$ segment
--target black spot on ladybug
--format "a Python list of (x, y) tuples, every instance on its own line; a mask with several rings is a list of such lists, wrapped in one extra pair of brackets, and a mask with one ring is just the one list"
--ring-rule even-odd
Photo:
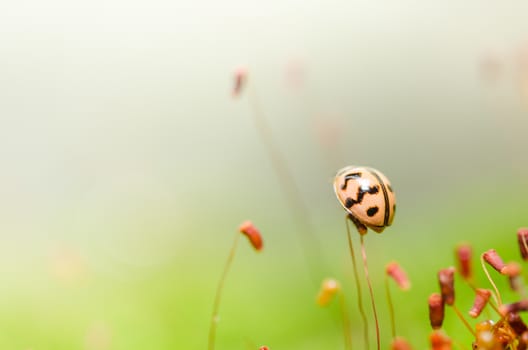
[(367, 215), (370, 217), (374, 216), (379, 210), (380, 209), (376, 206), (372, 207), (370, 207), (367, 211)]
[(393, 191), (392, 187), (388, 184), (387, 183), (387, 188), (390, 192), (394, 192)]
[(353, 198), (347, 197), (345, 200), (345, 207), (350, 209), (353, 205), (361, 203), (366, 193), (367, 194), (375, 194), (379, 192), (379, 188), (376, 184), (376, 186), (369, 187), (365, 189), (366, 188), (359, 187), (358, 190), (357, 194), (357, 198), (355, 201)]
[(362, 174), (361, 172), (354, 172), (356, 173), (352, 173), (348, 174), (344, 177), (345, 181), (343, 185), (341, 187), (342, 190), (345, 190), (347, 187), (348, 181), (354, 179), (361, 178)]

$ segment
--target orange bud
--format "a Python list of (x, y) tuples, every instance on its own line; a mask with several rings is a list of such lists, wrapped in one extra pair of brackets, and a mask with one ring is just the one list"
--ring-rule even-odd
[(336, 293), (340, 290), (340, 286), (339, 282), (334, 279), (325, 279), (322, 284), (318, 295), (316, 301), (319, 306), (325, 306), (329, 304), (333, 298)]
[(391, 350), (412, 350), (412, 349), (411, 345), (403, 338), (401, 337), (397, 337), (393, 339), (391, 343)]
[(429, 339), (430, 337), (431, 349), (434, 350), (451, 350), (452, 348), (452, 342), (450, 338), (441, 331), (437, 330), (436, 330), (431, 333)]
[(401, 290), (406, 290), (410, 289), (410, 282), (405, 271), (401, 268), (397, 262), (390, 262), (386, 267), (386, 272), (388, 276), (392, 277)]
[(263, 246), (263, 243), (261, 235), (259, 230), (255, 227), (251, 221), (244, 221), (239, 227), (239, 231), (247, 237), (253, 247), (258, 251), (262, 250)]
[(450, 268), (441, 269), (438, 273), (438, 279), (440, 286), (442, 298), (447, 305), (453, 305), (455, 298), (454, 281), (454, 277), (455, 267), (448, 267)]
[(497, 271), (497, 272), (502, 273), (502, 270), (505, 266), (505, 264), (498, 254), (495, 249), (491, 249), (484, 253), (483, 252), (483, 257), (485, 261)]
[(478, 317), (488, 302), (491, 295), (491, 291), (484, 289), (477, 288), (475, 292), (476, 292), (474, 303), (470, 311), (469, 310), (469, 315), (473, 318), (474, 318)]
[(456, 252), (456, 256), (458, 264), (458, 270), (461, 276), (466, 280), (471, 279), (472, 277), (472, 265), (471, 261), (472, 255), (472, 247), (468, 244), (462, 244), (457, 247)]
[(429, 297), (428, 301), (429, 307), (429, 315), (431, 327), (434, 329), (438, 329), (442, 326), (444, 318), (444, 301), (441, 295), (437, 293), (432, 293)]
[(248, 72), (246, 67), (239, 67), (235, 70), (234, 75), (234, 86), (232, 92), (233, 97), (235, 97), (239, 96), (245, 83), (247, 79)]

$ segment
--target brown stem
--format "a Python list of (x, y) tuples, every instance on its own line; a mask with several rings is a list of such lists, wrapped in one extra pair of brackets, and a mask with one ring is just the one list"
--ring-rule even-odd
[(358, 308), (363, 321), (364, 329), (364, 336), (365, 348), (368, 350), (369, 348), (369, 333), (367, 317), (363, 306), (362, 295), (359, 276), (358, 268), (357, 267), (355, 255), (353, 247), (348, 215), (345, 217), (345, 221), (347, 232), (348, 241), (349, 249), (353, 267), (355, 281), (356, 283), (357, 296), (358, 304)]
[(451, 306), (459, 318), (464, 324), (468, 330), (472, 333), (472, 334), (476, 339), (476, 333), (460, 311), (456, 306), (457, 305), (453, 304)]
[(389, 281), (389, 276), (385, 274), (385, 284), (386, 294), (389, 310), (391, 325), (392, 338), (395, 339), (396, 337), (396, 331), (395, 320), (394, 309), (390, 290)]
[(370, 295), (373, 312), (374, 317), (375, 321), (376, 334), (377, 344), (377, 349), (380, 350), (381, 346), (380, 345), (380, 331), (378, 318), (376, 309), (374, 296), (373, 294), (373, 290), (369, 276), (367, 260), (367, 256), (364, 241), (364, 235), (360, 235), (361, 248), (363, 260), (364, 270), (367, 282)]
[(484, 254), (482, 254), (480, 259), (482, 267), (487, 277), (495, 292), (494, 292), (493, 296), (499, 308), (502, 304), (500, 293), (496, 285), (490, 275), (485, 263), (484, 258)]
[(235, 235), (235, 238), (229, 254), (225, 264), (224, 269), (218, 284), (216, 291), (215, 300), (214, 299), (213, 309), (210, 326), (208, 346), (208, 350), (214, 350), (215, 342), (216, 330), (218, 322), (218, 314), (221, 297), (226, 277), (231, 265), (236, 252), (237, 245), (240, 234), (238, 231)]
[(320, 245), (308, 220), (310, 216), (299, 191), (296, 182), (287, 165), (285, 159), (273, 140), (271, 129), (264, 114), (261, 109), (255, 87), (249, 83), (249, 97), (251, 106), (253, 110), (253, 119), (255, 127), (268, 154), (282, 190), (285, 196), (292, 213), (302, 247), (304, 258), (309, 268), (312, 280), (316, 286), (319, 280), (315, 272), (324, 269), (322, 255), (319, 249)]
[(340, 306), (342, 315), (343, 327), (345, 345), (345, 349), (352, 350), (352, 341), (349, 316), (347, 310), (344, 293), (340, 290), (339, 293)]

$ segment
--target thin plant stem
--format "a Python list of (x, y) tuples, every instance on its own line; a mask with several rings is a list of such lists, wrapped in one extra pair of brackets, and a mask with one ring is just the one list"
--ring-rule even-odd
[(392, 339), (396, 338), (396, 330), (395, 321), (394, 308), (391, 295), (389, 283), (389, 278), (386, 274), (385, 277), (385, 282), (386, 294), (389, 310), (391, 325)]
[(363, 321), (364, 327), (364, 336), (365, 346), (367, 350), (369, 349), (369, 333), (367, 317), (363, 306), (362, 293), (360, 283), (359, 274), (356, 262), (355, 254), (354, 252), (351, 233), (349, 225), (349, 220), (348, 215), (345, 217), (345, 221), (347, 232), (348, 241), (349, 249), (353, 267), (355, 281), (356, 283), (357, 296), (358, 304), (358, 308)]
[(491, 277), (487, 268), (484, 259), (484, 254), (482, 254), (480, 258), (482, 267), (487, 277), (495, 292), (494, 292), (493, 296), (499, 308), (502, 304), (502, 301), (499, 290)]
[(460, 310), (457, 308), (455, 304), (451, 305), (453, 309), (459, 318), (474, 337), (476, 337), (476, 333), (468, 322), (464, 317)]
[(320, 247), (321, 246), (315, 234), (315, 231), (311, 223), (308, 208), (303, 200), (295, 178), (289, 168), (286, 160), (283, 154), (273, 138), (272, 130), (265, 113), (263, 112), (254, 83), (250, 81), (247, 88), (248, 92), (249, 103), (253, 113), (252, 114), (253, 124), (270, 160), (273, 169), (278, 180), (279, 185), (289, 207), (292, 219), (295, 226), (302, 254), (312, 282), (315, 286), (319, 283), (321, 272), (326, 270), (325, 264)]
[(309, 222), (309, 212), (303, 200), (294, 177), (288, 168), (286, 160), (275, 143), (272, 136), (272, 132), (270, 127), (260, 105), (257, 93), (253, 83), (250, 83), (248, 87), (250, 104), (253, 111), (253, 121), (262, 143), (263, 143), (269, 156), (272, 166), (277, 176), (282, 192), (285, 195), (296, 225), (305, 261), (308, 267), (313, 283), (317, 286), (319, 279), (316, 271), (324, 270), (323, 261), (319, 243), (313, 228)]
[(339, 298), (341, 311), (342, 315), (343, 325), (344, 339), (345, 345), (345, 349), (352, 350), (352, 342), (351, 331), (349, 315), (348, 314), (345, 300), (345, 296), (343, 292), (339, 290)]
[(217, 325), (219, 320), (218, 318), (218, 314), (222, 293), (227, 274), (232, 264), (233, 259), (235, 255), (240, 234), (238, 231), (235, 235), (235, 238), (229, 254), (225, 264), (224, 269), (218, 284), (216, 291), (215, 300), (214, 299), (213, 309), (210, 326), (208, 346), (208, 350), (214, 350), (215, 346), (215, 340)]
[(367, 257), (364, 241), (364, 235), (360, 235), (361, 249), (363, 260), (364, 270), (367, 282), (371, 300), (372, 307), (375, 323), (376, 333), (377, 345), (377, 349), (380, 350), (381, 347), (380, 342), (380, 331), (378, 318), (376, 309), (375, 302), (372, 285), (370, 281), (368, 268)]

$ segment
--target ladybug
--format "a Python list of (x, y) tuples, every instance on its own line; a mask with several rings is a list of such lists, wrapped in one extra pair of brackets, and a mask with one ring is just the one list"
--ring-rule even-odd
[(347, 166), (337, 172), (334, 181), (334, 190), (339, 201), (347, 212), (349, 217), (356, 226), (361, 234), (367, 233), (367, 227), (378, 233), (382, 233), (384, 229), (392, 224), (396, 208), (396, 201), (394, 192), (387, 177), (377, 170), (372, 168), (360, 166)]

